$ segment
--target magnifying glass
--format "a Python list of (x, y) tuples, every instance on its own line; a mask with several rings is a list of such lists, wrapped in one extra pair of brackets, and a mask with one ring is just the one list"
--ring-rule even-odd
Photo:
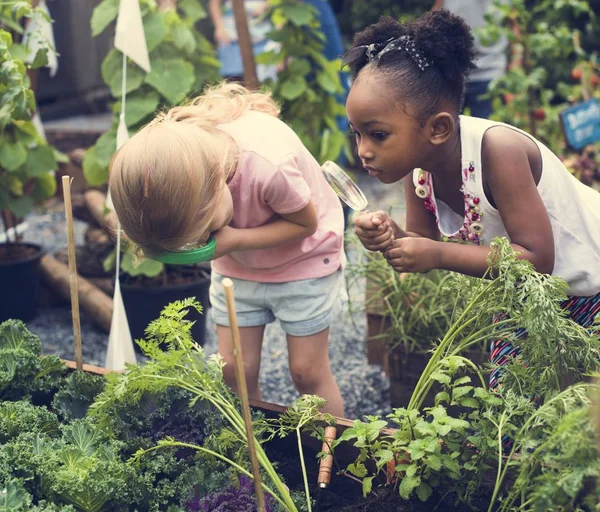
[(328, 161), (323, 164), (322, 169), (324, 175), (329, 184), (341, 200), (352, 209), (361, 213), (367, 212), (368, 201), (366, 197), (359, 187), (354, 182), (346, 172), (341, 169), (338, 165), (331, 161)]
[(168, 264), (181, 265), (188, 265), (211, 260), (214, 258), (216, 251), (216, 239), (211, 235), (205, 245), (201, 247), (189, 250), (181, 251), (174, 251), (148, 254), (148, 257), (153, 260)]

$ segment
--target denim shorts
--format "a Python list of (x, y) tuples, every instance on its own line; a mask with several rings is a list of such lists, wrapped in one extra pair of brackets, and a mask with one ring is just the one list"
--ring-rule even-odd
[[(238, 323), (239, 327), (248, 327), (261, 326), (279, 320), (284, 331), (289, 335), (301, 337), (314, 335), (329, 327), (333, 308), (343, 295), (342, 291), (344, 286), (343, 272), (341, 268), (326, 277), (280, 283), (264, 283), (231, 278), (234, 284), (235, 303)], [(213, 319), (217, 325), (229, 326), (229, 322), (222, 281), (225, 277), (213, 271), (211, 276), (210, 297)]]

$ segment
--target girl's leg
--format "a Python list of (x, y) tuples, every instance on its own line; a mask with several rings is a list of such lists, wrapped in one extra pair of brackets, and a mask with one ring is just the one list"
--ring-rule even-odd
[[(249, 398), (262, 401), (262, 397), (259, 384), (259, 375), (263, 337), (265, 325), (253, 327), (244, 327), (240, 328), (240, 337), (242, 345), (242, 353)], [(219, 351), (226, 364), (224, 368), (224, 381), (237, 393), (236, 377), (235, 374), (235, 362), (233, 352), (233, 343), (229, 327), (217, 325), (217, 331)]]
[(328, 328), (314, 335), (299, 337), (288, 334), (287, 336), (290, 370), (292, 379), (299, 393), (317, 395), (326, 399), (327, 403), (323, 411), (339, 417), (344, 416), (343, 402), (339, 388), (332, 373), (328, 352), (328, 340), (329, 330)]

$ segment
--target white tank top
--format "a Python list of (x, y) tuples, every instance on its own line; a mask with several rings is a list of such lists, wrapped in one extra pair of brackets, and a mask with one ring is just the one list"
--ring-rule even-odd
[(495, 237), (509, 237), (499, 213), (487, 200), (483, 186), (481, 162), (481, 149), (483, 136), (488, 129), (494, 126), (505, 126), (529, 137), (539, 148), (542, 159), (542, 173), (537, 188), (544, 203), (552, 226), (555, 248), (555, 263), (552, 275), (565, 279), (569, 285), (569, 295), (582, 296), (591, 296), (600, 292), (600, 193), (585, 185), (574, 177), (547, 147), (523, 131), (502, 123), (460, 115), (462, 176), (463, 184), (462, 189), (465, 199), (465, 215), (463, 219), (441, 200), (436, 201), (431, 174), (420, 169), (414, 169), (413, 178), (417, 195), (424, 200), (424, 207), (435, 215), (442, 239), (488, 246)]

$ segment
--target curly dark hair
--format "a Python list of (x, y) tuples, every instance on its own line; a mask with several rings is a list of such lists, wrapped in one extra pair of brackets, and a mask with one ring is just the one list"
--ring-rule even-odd
[(409, 35), (413, 40), (418, 51), (425, 55), (433, 64), (422, 72), (406, 51), (389, 51), (379, 60), (369, 63), (366, 54), (349, 65), (355, 78), (366, 65), (370, 71), (382, 73), (402, 98), (416, 108), (418, 120), (422, 123), (439, 109), (442, 100), (448, 100), (455, 106), (457, 114), (462, 109), (468, 75), (475, 68), (474, 61), (475, 57), (474, 42), (470, 29), (463, 19), (445, 9), (441, 9), (427, 13), (411, 23), (403, 24), (390, 17), (382, 17), (378, 23), (372, 25), (356, 35), (352, 47), (375, 44), (380, 52), (388, 40)]

